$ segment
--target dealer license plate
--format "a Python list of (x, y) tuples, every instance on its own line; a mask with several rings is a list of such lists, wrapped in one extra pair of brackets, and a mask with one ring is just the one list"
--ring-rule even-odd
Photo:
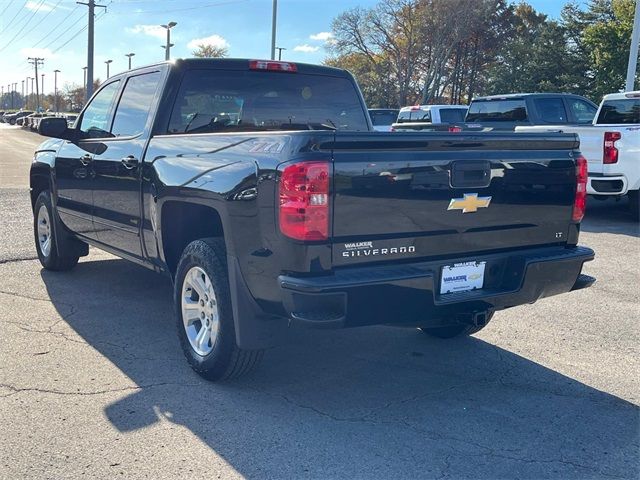
[(486, 262), (465, 262), (442, 267), (441, 278), (441, 284), (440, 293), (442, 294), (465, 291), (483, 288), (484, 278), (484, 274)]

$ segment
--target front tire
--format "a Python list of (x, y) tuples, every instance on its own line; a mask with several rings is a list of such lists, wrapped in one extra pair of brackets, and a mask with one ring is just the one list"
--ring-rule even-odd
[(46, 270), (61, 271), (70, 270), (78, 263), (79, 257), (74, 246), (62, 240), (62, 237), (58, 236), (53, 222), (54, 216), (50, 194), (48, 191), (42, 191), (37, 198), (34, 209), (34, 233), (36, 249), (40, 263)]
[(178, 264), (174, 289), (174, 300), (179, 338), (183, 352), (192, 368), (205, 379), (212, 381), (236, 378), (249, 372), (258, 364), (263, 355), (263, 350), (247, 350), (237, 347), (228, 276), (224, 240), (217, 237), (192, 241), (185, 249)]

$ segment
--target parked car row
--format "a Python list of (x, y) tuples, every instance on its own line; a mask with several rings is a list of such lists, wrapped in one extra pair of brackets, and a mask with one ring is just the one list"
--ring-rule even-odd
[(0, 111), (0, 122), (20, 126), (24, 128), (29, 128), (36, 132), (41, 119), (48, 117), (61, 117), (66, 119), (69, 127), (73, 126), (78, 114), (73, 113), (57, 113), (48, 111), (44, 112), (36, 112), (28, 110), (23, 110), (16, 112), (8, 112)]
[(19, 119), (20, 119), (33, 113), (34, 111), (22, 110), (20, 111), (15, 111), (3, 112), (5, 111), (0, 112), (0, 122), (7, 123), (11, 125), (15, 125)]

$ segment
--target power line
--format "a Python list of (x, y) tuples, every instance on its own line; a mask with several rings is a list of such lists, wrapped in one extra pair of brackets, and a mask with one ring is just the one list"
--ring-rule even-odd
[(62, 1), (63, 0), (58, 0), (58, 2), (52, 7), (48, 10), (46, 14), (41, 17), (40, 21), (31, 27), (33, 31), (34, 30), (59, 6)]
[(47, 48), (67, 33), (81, 21), (85, 18), (82, 14), (78, 19), (65, 30), (63, 31), (57, 36), (43, 47), (41, 48), (45, 49)]
[(25, 1), (22, 6), (18, 9), (16, 13), (9, 22), (7, 22), (5, 29), (0, 32), (0, 33), (4, 33), (8, 27), (9, 29), (13, 24), (13, 22), (19, 14), (23, 12), (23, 9), (27, 4), (29, 0), (25, 0)]
[[(69, 43), (88, 28), (88, 25), (85, 25), (77, 32), (64, 43), (51, 52), (54, 54), (57, 52)], [(96, 22), (104, 16), (108, 12), (102, 12), (97, 15), (96, 14), (95, 22)]]
[(40, 43), (48, 38), (50, 34), (57, 30), (65, 23), (70, 19), (71, 19), (73, 14), (79, 7), (79, 5), (75, 5), (77, 6), (70, 12), (68, 16), (66, 16), (64, 20), (63, 20), (52, 28), (52, 29), (39, 40), (34, 44), (34, 47), (37, 47)]
[(41, 0), (40, 2), (31, 15), (17, 33), (9, 41), (4, 47), (0, 48), (0, 52), (1, 52), (5, 49), (15, 40), (31, 21), (35, 15), (40, 9), (44, 3), (45, 0)]
[(129, 12), (112, 12), (112, 14), (117, 15), (127, 15), (149, 13), (168, 13), (185, 11), (198, 9), (216, 6), (220, 6), (230, 4), (242, 3), (250, 0), (230, 0), (230, 1), (214, 3), (204, 5), (200, 5), (192, 7), (188, 7), (175, 9), (165, 10), (167, 9), (159, 10), (148, 10)]
[(0, 17), (7, 11), (9, 7), (13, 4), (14, 0), (10, 0), (5, 8), (0, 13)]

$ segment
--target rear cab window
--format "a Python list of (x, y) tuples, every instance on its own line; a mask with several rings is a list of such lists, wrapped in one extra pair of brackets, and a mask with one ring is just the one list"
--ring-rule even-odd
[(629, 99), (607, 100), (603, 103), (596, 124), (640, 124), (640, 98), (631, 98)]
[(172, 112), (168, 129), (168, 134), (231, 132), (259, 131), (324, 130), (369, 131), (366, 114), (355, 86), (348, 78), (280, 72), (193, 69), (185, 72)]
[(396, 122), (398, 116), (398, 112), (394, 110), (387, 111), (369, 111), (370, 117), (374, 126), (379, 126), (390, 125)]
[(527, 121), (528, 117), (527, 113), (526, 104), (524, 99), (498, 99), (494, 100), (483, 100), (473, 101), (470, 106), (466, 118), (466, 122), (488, 121), (501, 122), (522, 122)]
[(400, 112), (397, 119), (397, 123), (421, 122), (424, 123), (431, 123), (432, 119), (430, 111), (421, 109), (416, 109), (414, 110), (404, 110)]

